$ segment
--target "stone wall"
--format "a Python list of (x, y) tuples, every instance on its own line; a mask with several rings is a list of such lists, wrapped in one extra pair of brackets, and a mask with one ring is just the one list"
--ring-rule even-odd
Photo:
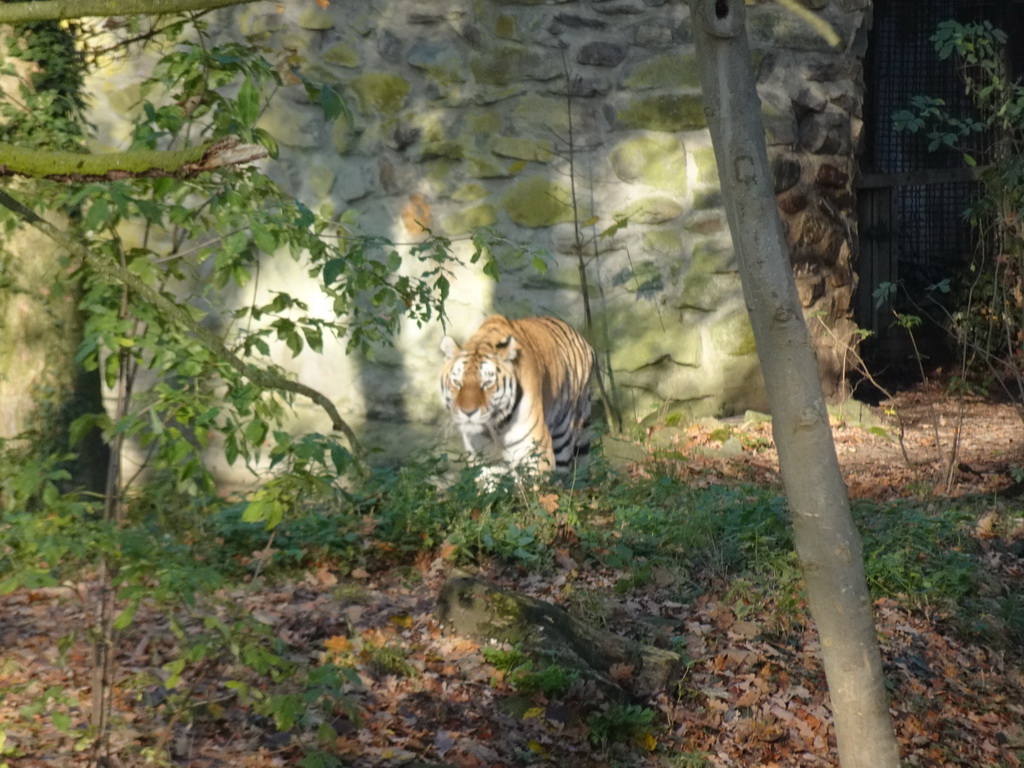
[[(492, 227), (508, 244), (496, 247), (504, 278), (496, 284), (476, 269), (461, 270), (453, 284), (449, 331), (461, 340), (492, 311), (516, 316), (551, 312), (584, 329), (580, 260), (584, 263), (594, 327), (588, 331), (602, 358), (606, 384), (628, 423), (674, 412), (694, 416), (765, 408), (763, 389), (721, 199), (713, 153), (701, 102), (688, 6), (678, 0), (465, 1), (435, 0), (344, 0), (322, 9), (312, 2), (259, 3), (221, 14), (221, 34), (259, 40), (287, 77), (261, 121), (282, 147), (268, 171), (311, 207), (357, 212), (360, 228), (408, 243), (422, 236), (419, 223), (454, 239), (457, 251), (468, 254), (468, 236), (475, 227)], [(780, 208), (786, 222), (800, 294), (812, 326), (827, 392), (837, 395), (842, 362), (833, 339), (850, 339), (854, 273), (853, 154), (860, 136), (861, 61), (868, 0), (804, 0), (832, 24), (843, 42), (835, 49), (775, 4), (751, 4), (748, 19)], [(406, 328), (395, 350), (383, 350), (373, 363), (346, 358), (341, 345), (324, 355), (280, 360), (335, 400), (366, 431), (367, 441), (393, 452), (443, 443), (444, 426), (436, 384), (442, 327)], [(97, 77), (95, 119), (107, 144), (117, 146), (124, 134), (114, 115), (131, 107), (130, 72)], [(291, 71), (333, 85), (348, 101), (353, 116), (327, 124)], [(301, 279), (290, 263), (272, 261), (260, 283), (279, 285)], [(544, 251), (547, 270), (542, 273), (512, 243)], [(326, 430), (322, 415), (309, 409), (296, 428)]]

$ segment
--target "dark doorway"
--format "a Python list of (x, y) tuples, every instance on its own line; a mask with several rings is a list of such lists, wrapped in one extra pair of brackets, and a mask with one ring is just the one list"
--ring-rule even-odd
[[(962, 22), (988, 20), (1008, 33), (1011, 44), (1006, 54), (1011, 72), (1023, 72), (1024, 46), (1012, 44), (1024, 31), (1024, 0), (874, 0), (874, 18), (865, 65), (865, 144), (860, 160), (858, 207), (860, 253), (857, 310), (858, 325), (873, 332), (863, 351), (875, 370), (905, 368), (910, 352), (902, 331), (894, 326), (893, 311), (917, 315), (942, 293), (929, 289), (943, 280), (955, 278), (968, 262), (975, 245), (971, 228), (963, 212), (978, 191), (978, 169), (986, 163), (989, 139), (981, 135), (972, 151), (979, 167), (969, 167), (957, 150), (930, 151), (925, 135), (894, 131), (893, 114), (910, 106), (912, 96), (923, 95), (942, 98), (950, 110), (967, 118), (973, 111), (952, 59), (940, 60), (930, 39), (941, 21), (952, 19)], [(943, 335), (934, 328), (922, 328), (918, 335), (926, 341), (924, 353), (932, 364), (941, 364), (942, 344), (926, 344), (930, 340), (940, 342)], [(875, 291), (884, 284), (899, 286), (891, 301), (876, 302)]]

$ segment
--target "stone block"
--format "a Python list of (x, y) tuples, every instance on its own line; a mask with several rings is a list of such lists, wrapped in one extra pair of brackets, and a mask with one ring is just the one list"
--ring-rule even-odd
[(386, 72), (369, 72), (353, 78), (348, 84), (358, 101), (360, 109), (365, 115), (392, 115), (404, 107), (411, 88), (409, 81), (398, 75)]
[[(648, 57), (630, 68), (623, 82), (626, 87), (632, 91), (657, 88), (662, 89), (676, 88), (685, 89), (696, 89), (700, 87), (700, 83), (695, 54), (688, 52), (681, 52)], [(659, 29), (671, 35), (671, 31), (663, 27)]]
[(686, 252), (682, 234), (678, 229), (670, 228), (668, 229), (648, 229), (643, 232), (641, 241), (645, 252), (667, 259), (681, 259)]
[(714, 347), (730, 356), (737, 356), (756, 355), (756, 347), (753, 331), (746, 308), (739, 308), (718, 319), (709, 328), (709, 339)]
[(508, 136), (493, 136), (488, 144), (489, 150), (498, 156), (527, 161), (534, 161), (544, 163), (550, 162), (553, 157), (553, 143), (547, 140), (524, 138)]
[(442, 218), (441, 225), (447, 235), (455, 236), (467, 234), (478, 228), (495, 225), (497, 218), (495, 209), (492, 205), (482, 204), (463, 209), (450, 214)]
[(606, 328), (611, 338), (611, 366), (617, 371), (636, 373), (651, 366), (656, 366), (669, 359), (673, 365), (693, 367), (700, 365), (703, 350), (700, 329), (695, 326), (680, 326), (674, 317), (668, 320), (672, 327), (670, 332), (659, 322), (650, 323), (654, 308), (652, 304), (631, 294), (603, 308), (598, 308), (595, 315), (595, 327)]
[(681, 141), (675, 136), (660, 134), (649, 134), (621, 141), (611, 152), (610, 159), (615, 175), (621, 180), (628, 183), (641, 183), (682, 196), (686, 190), (686, 153)]
[[(676, 308), (712, 312), (738, 293), (742, 289), (738, 273), (709, 273), (691, 268), (684, 278), (682, 295), (673, 303)], [(724, 337), (715, 337), (715, 342), (721, 342)]]
[(625, 60), (627, 53), (627, 48), (621, 44), (605, 41), (591, 41), (583, 45), (578, 52), (576, 58), (577, 63), (584, 65), (604, 67), (616, 67)]
[(338, 43), (326, 49), (321, 55), (322, 60), (328, 64), (349, 68), (354, 68), (359, 66), (360, 62), (360, 56), (357, 50), (351, 46), (345, 43)]
[(311, 7), (308, 7), (303, 9), (298, 18), (298, 25), (303, 29), (315, 31), (323, 31), (333, 29), (336, 25), (335, 19), (329, 10)]
[(613, 213), (615, 219), (626, 218), (631, 222), (641, 224), (661, 224), (678, 218), (684, 213), (685, 209), (681, 203), (676, 199), (664, 196), (647, 196), (628, 203), (626, 207)]
[[(553, 135), (563, 139), (569, 135), (569, 124), (566, 99), (542, 96), (531, 93), (518, 98), (512, 112), (513, 127), (518, 135), (535, 136)], [(578, 125), (573, 127), (579, 129)]]
[(673, 132), (695, 130), (708, 127), (701, 97), (695, 94), (662, 94), (632, 99), (614, 111), (616, 122), (623, 127)]
[(451, 192), (450, 196), (453, 201), (460, 202), (473, 202), (485, 198), (490, 194), (488, 189), (485, 185), (475, 182), (469, 182), (461, 185)]
[[(571, 193), (567, 186), (555, 183), (541, 176), (532, 176), (518, 181), (502, 195), (502, 206), (512, 221), (520, 225), (531, 228), (548, 227), (573, 220), (573, 211)], [(589, 218), (589, 213), (585, 214), (581, 212), (580, 218)]]

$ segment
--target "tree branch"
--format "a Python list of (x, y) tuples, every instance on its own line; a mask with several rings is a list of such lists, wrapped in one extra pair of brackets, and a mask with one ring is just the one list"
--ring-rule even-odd
[(103, 17), (136, 15), (140, 14), (155, 15), (214, 9), (254, 2), (258, 0), (41, 0), (33, 2), (0, 3), (0, 24), (18, 24), (41, 21), (74, 19), (88, 17)]
[(258, 145), (241, 143), (233, 136), (200, 146), (170, 151), (145, 150), (103, 154), (77, 153), (24, 148), (0, 142), (0, 176), (18, 175), (67, 182), (76, 182), (163, 177), (171, 176), (181, 178), (193, 176), (201, 172), (232, 165), (243, 164), (266, 157), (269, 151)]
[(366, 468), (364, 453), (354, 431), (341, 416), (334, 404), (322, 393), (308, 386), (245, 362), (226, 347), (222, 340), (195, 320), (185, 307), (174, 303), (120, 265), (92, 251), (0, 189), (0, 204), (12, 211), (24, 221), (37, 229), (102, 275), (123, 285), (159, 309), (164, 315), (184, 328), (218, 357), (247, 379), (262, 388), (294, 393), (308, 398), (323, 408), (331, 419), (333, 429), (342, 433), (349, 443), (358, 470), (365, 474)]

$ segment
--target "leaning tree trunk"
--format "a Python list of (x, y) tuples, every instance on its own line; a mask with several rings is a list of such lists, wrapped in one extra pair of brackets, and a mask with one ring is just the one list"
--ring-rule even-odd
[(852, 520), (847, 492), (837, 459), (810, 339), (797, 294), (769, 175), (763, 128), (744, 26), (744, 0), (690, 0), (703, 91), (726, 208), (773, 419), (773, 431), (810, 608), (820, 638), (821, 653), (832, 702), (840, 761), (844, 768), (899, 768), (899, 754), (886, 698), (881, 660), (864, 570), (860, 538)]

